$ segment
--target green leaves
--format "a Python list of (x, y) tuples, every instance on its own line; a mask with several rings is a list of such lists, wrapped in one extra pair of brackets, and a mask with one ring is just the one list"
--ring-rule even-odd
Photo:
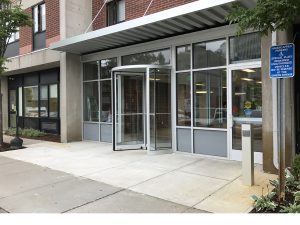
[(276, 202), (274, 202), (274, 198), (276, 194), (275, 192), (271, 192), (266, 195), (267, 196), (258, 197), (254, 195), (253, 194), (252, 198), (254, 201), (254, 208), (255, 208), (257, 212), (263, 212), (261, 211), (268, 212), (272, 211), (271, 212), (275, 211), (278, 206)]
[(3, 73), (6, 68), (4, 66), (6, 61), (4, 57), (5, 52), (7, 47), (8, 39), (10, 38), (11, 34), (18, 31), (20, 27), (26, 26), (30, 26), (32, 25), (32, 21), (30, 15), (24, 12), (21, 8), (21, 1), (1, 0), (0, 1), (0, 75)]
[(229, 15), (225, 19), (231, 24), (238, 23), (239, 28), (237, 34), (239, 35), (247, 31), (247, 30), (258, 31), (263, 35), (267, 35), (269, 31), (283, 30), (287, 29), (291, 25), (292, 25), (298, 15), (300, 15), (300, 0), (258, 0), (257, 4), (254, 8), (250, 9), (246, 9), (242, 7), (237, 3), (233, 4), (232, 9)]

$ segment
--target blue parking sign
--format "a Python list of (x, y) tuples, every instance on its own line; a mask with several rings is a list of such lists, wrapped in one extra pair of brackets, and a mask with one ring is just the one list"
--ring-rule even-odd
[(288, 44), (273, 46), (270, 49), (270, 77), (273, 78), (289, 78), (294, 77), (295, 73), (295, 49), (294, 44), (290, 43)]

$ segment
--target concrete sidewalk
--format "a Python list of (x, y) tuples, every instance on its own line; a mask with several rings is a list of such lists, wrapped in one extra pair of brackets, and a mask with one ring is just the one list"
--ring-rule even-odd
[(82, 177), (78, 177), (32, 164), (3, 157), (0, 157), (0, 213), (67, 213), (126, 213), (175, 213), (192, 212), (197, 213), (202, 211), (189, 207), (142, 194), (109, 185)]
[[(130, 151), (112, 152), (110, 144), (97, 143), (91, 142), (83, 142), (64, 144), (47, 142), (45, 143), (29, 144), (26, 149), (1, 153), (0, 155), (11, 158), (31, 163), (72, 175), (81, 179), (86, 179), (119, 188), (127, 191), (117, 196), (113, 196), (106, 198), (107, 206), (113, 204), (126, 205), (127, 200), (122, 202), (125, 193), (128, 199), (134, 199), (131, 193), (139, 193), (143, 196), (153, 197), (162, 201), (166, 201), (187, 207), (187, 209), (194, 208), (210, 212), (222, 213), (227, 212), (248, 212), (252, 205), (251, 195), (255, 194), (260, 195), (263, 187), (268, 183), (268, 179), (275, 179), (274, 175), (266, 174), (262, 173), (258, 165), (255, 170), (255, 186), (249, 187), (243, 185), (241, 179), (241, 163), (232, 161), (201, 158), (195, 155), (185, 154), (154, 155), (150, 156), (144, 151)], [(102, 202), (98, 203), (91, 203), (79, 209), (74, 209), (74, 212), (84, 211), (89, 212), (101, 208)], [(0, 207), (5, 208), (0, 202)], [(68, 194), (67, 189), (64, 194)]]

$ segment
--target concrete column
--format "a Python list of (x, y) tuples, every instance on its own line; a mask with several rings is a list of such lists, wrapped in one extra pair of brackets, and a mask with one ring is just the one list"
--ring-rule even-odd
[(7, 130), (8, 128), (8, 81), (7, 77), (1, 77), (1, 85), (2, 99), (3, 123), (3, 131)]
[[(60, 88), (61, 98), (60, 102), (61, 110), (61, 141), (64, 142), (78, 141), (82, 140), (82, 95), (81, 88), (82, 84), (81, 75), (81, 62), (80, 57), (81, 56), (67, 53), (61, 53), (60, 68)], [(92, 0), (79, 1), (77, 0), (60, 0), (60, 27), (61, 39), (65, 39), (74, 36), (84, 33), (92, 20)]]
[(61, 141), (64, 142), (78, 141), (82, 140), (82, 108), (81, 75), (81, 69), (80, 56), (72, 54), (66, 53), (61, 53), (60, 80), (60, 91), (61, 119)]
[[(272, 46), (272, 39), (271, 34), (262, 38), (262, 90), (263, 112), (262, 114), (263, 118), (263, 167), (264, 171), (272, 173), (277, 173), (277, 169), (273, 166), (273, 123), (272, 119), (273, 115), (272, 102), (272, 82), (269, 76), (270, 47)], [(285, 133), (286, 131), (286, 166), (290, 166), (295, 152), (295, 138), (294, 119), (295, 121), (294, 112), (294, 79), (287, 79), (286, 82), (286, 124)], [(280, 44), (288, 43), (293, 41), (292, 35), (293, 33), (291, 28), (286, 31), (277, 32), (277, 43)]]

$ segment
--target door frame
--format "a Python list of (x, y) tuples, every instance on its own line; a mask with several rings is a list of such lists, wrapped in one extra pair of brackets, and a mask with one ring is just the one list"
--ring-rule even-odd
[[(156, 152), (160, 152), (162, 151), (155, 151), (151, 150), (151, 144), (150, 139), (151, 141), (150, 130), (150, 69), (170, 69), (170, 76), (172, 76), (172, 66), (148, 65), (131, 65), (129, 66), (121, 66), (113, 68), (111, 72), (112, 74), (112, 93), (113, 91), (112, 99), (113, 111), (112, 109), (113, 114), (112, 119), (113, 117), (113, 129), (112, 133), (113, 139), (113, 151), (124, 150), (137, 150), (144, 146), (147, 150), (148, 153)], [(116, 127), (117, 115), (116, 113), (117, 103), (116, 99), (117, 95), (117, 88), (116, 75), (121, 73), (128, 74), (141, 74), (145, 77), (143, 84), (144, 100), (143, 104), (144, 118), (144, 143), (136, 145), (117, 145), (116, 133), (117, 131)], [(172, 126), (170, 129), (172, 130)]]
[[(242, 161), (242, 151), (233, 149), (232, 144), (233, 121), (232, 108), (232, 72), (236, 70), (247, 69), (252, 69), (261, 68), (261, 61), (255, 61), (253, 62), (242, 63), (236, 64), (231, 64), (228, 66), (227, 87), (228, 87), (227, 94), (228, 109), (227, 118), (228, 124), (227, 122), (228, 130), (227, 134), (228, 146), (228, 156), (230, 160)], [(263, 153), (261, 152), (254, 152), (254, 162), (259, 164), (263, 164)]]

